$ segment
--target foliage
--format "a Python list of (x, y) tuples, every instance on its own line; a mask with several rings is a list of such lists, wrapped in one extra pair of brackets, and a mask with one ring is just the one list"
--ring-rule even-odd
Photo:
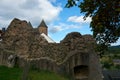
[(93, 32), (93, 36), (94, 36), (97, 42), (98, 43), (104, 45), (108, 45), (108, 44), (116, 42), (120, 36), (120, 1), (118, 0), (68, 0), (66, 6), (67, 7), (69, 8), (74, 6), (78, 6), (79, 9), (80, 7), (81, 13), (85, 13), (84, 19), (89, 16), (92, 17), (92, 22), (91, 20), (90, 27), (91, 27)]
[(120, 64), (118, 65), (114, 64), (113, 60), (118, 59), (120, 59), (120, 48), (115, 46), (116, 47), (110, 47), (109, 46), (108, 51), (105, 52), (103, 56), (102, 54), (103, 58), (102, 56), (100, 60), (102, 64), (102, 66), (103, 68), (108, 69), (120, 69)]
[(111, 66), (113, 66), (112, 58), (109, 56), (105, 56), (101, 58), (101, 63), (104, 70), (104, 68), (107, 69), (111, 69)]
[(104, 54), (108, 49), (108, 45), (100, 44), (98, 44), (98, 46), (97, 44), (95, 48), (97, 52), (99, 52), (100, 57), (102, 57)]

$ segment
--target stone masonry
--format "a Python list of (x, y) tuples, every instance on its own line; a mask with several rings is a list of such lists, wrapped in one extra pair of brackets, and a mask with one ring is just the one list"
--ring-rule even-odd
[[(13, 66), (17, 63), (20, 67), (24, 67), (26, 61), (30, 63), (30, 67), (34, 67), (34, 68), (52, 71), (56, 73), (64, 75), (65, 74), (71, 76), (71, 79), (74, 80), (102, 80), (102, 77), (101, 70), (99, 62), (99, 58), (94, 48), (95, 48), (95, 41), (91, 35), (81, 35), (80, 33), (76, 32), (69, 33), (60, 43), (49, 43), (41, 36), (40, 35), (41, 33), (39, 29), (40, 25), (38, 28), (33, 28), (30, 22), (24, 21), (18, 20), (20, 19), (15, 18), (10, 24), (2, 37), (3, 38), (1, 42), (0, 40), (0, 65)], [(47, 29), (42, 29), (44, 30), (48, 29), (46, 28)]]

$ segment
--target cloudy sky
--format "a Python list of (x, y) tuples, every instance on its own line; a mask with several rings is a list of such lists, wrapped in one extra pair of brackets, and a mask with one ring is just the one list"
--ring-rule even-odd
[[(49, 36), (54, 40), (57, 42), (58, 42), (64, 38), (66, 34), (67, 34), (74, 31), (76, 32), (80, 32), (82, 34), (92, 34), (90, 27), (89, 29), (89, 24), (91, 20), (91, 19), (89, 16), (85, 22), (83, 19), (84, 14), (81, 14), (79, 8), (76, 7), (70, 8), (69, 9), (64, 7), (67, 1), (68, 0), (1, 0), (0, 3), (0, 30), (2, 27), (6, 27), (7, 28), (10, 23), (14, 18), (18, 18), (22, 20), (26, 20), (31, 22), (33, 26), (33, 27), (37, 27), (40, 23), (43, 18), (48, 26), (49, 32)], [(120, 39), (119, 41), (115, 44), (120, 44)]]

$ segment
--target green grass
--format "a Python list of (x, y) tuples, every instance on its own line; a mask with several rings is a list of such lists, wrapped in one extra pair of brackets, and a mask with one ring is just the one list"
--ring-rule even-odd
[(29, 75), (29, 80), (68, 80), (68, 78), (66, 78), (57, 74), (53, 73), (54, 72), (44, 71), (31, 71)]
[[(61, 76), (52, 72), (46, 71), (41, 70), (43, 71), (31, 70), (30, 71), (28, 76), (28, 80), (68, 80), (68, 78)], [(0, 66), (0, 80), (21, 80), (22, 79), (22, 75), (23, 75), (22, 69), (18, 68), (9, 68), (4, 66)]]
[(9, 68), (4, 66), (0, 66), (0, 80), (20, 80), (21, 79), (22, 71), (21, 69), (17, 68)]

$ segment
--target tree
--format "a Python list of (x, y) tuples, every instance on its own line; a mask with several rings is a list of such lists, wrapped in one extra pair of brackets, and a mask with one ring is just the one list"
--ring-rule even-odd
[(93, 31), (93, 35), (97, 42), (101, 48), (100, 50), (101, 50), (105, 47), (102, 46), (107, 46), (112, 43), (116, 42), (120, 36), (120, 0), (68, 0), (66, 5), (65, 7), (69, 8), (74, 6), (78, 6), (79, 9), (80, 7), (81, 13), (84, 13), (85, 14), (84, 18), (85, 20), (88, 16), (92, 17), (92, 20), (90, 24), (91, 30)]

